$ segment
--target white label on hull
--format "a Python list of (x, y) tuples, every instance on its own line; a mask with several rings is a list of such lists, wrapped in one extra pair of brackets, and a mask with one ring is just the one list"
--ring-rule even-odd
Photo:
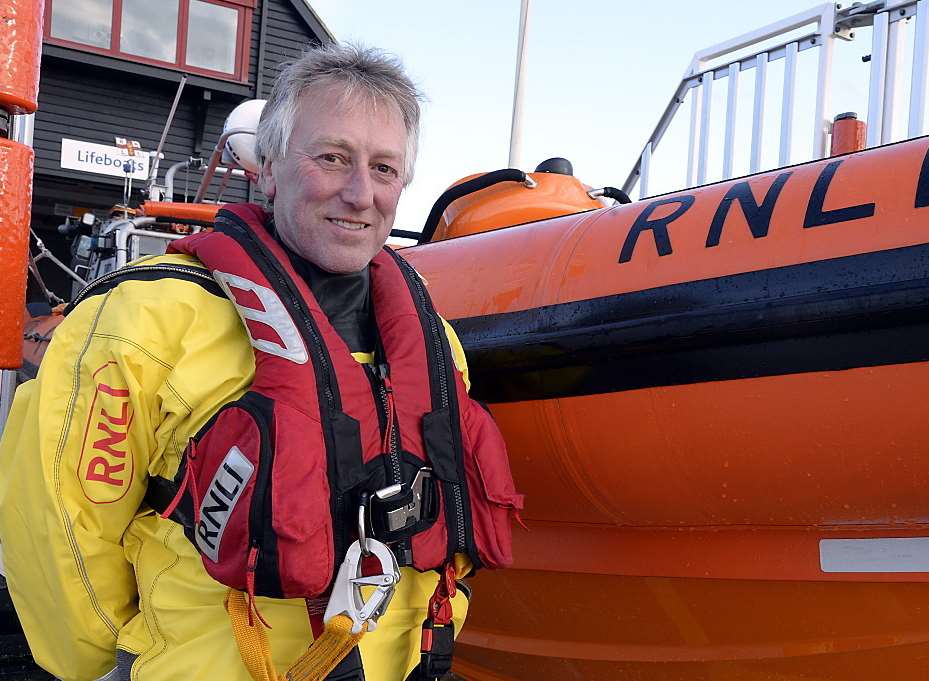
[(822, 539), (819, 544), (821, 571), (828, 573), (887, 573), (910, 572), (929, 572), (929, 537), (905, 538), (833, 539)]

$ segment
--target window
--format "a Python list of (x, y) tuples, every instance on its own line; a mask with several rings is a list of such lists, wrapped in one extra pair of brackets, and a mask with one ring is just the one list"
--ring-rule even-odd
[[(237, 31), (237, 11), (230, 7), (210, 3), (203, 0), (190, 0), (188, 27), (188, 36), (196, 36), (187, 40), (186, 62), (191, 66), (230, 73), (235, 64), (235, 42), (227, 39), (229, 35), (235, 36)], [(211, 27), (210, 31), (198, 32), (197, 27)]]
[(222, 78), (243, 81), (247, 81), (248, 45), (255, 0), (47, 0), (45, 36), (47, 42), (110, 55), (120, 58)]
[(149, 0), (122, 0), (119, 47), (121, 52), (158, 61), (174, 62), (177, 52), (179, 0), (160, 0), (156, 3)]
[(113, 0), (83, 0), (79, 2), (59, 1), (51, 13), (51, 35), (61, 39), (101, 48), (109, 48), (111, 41), (111, 35)]

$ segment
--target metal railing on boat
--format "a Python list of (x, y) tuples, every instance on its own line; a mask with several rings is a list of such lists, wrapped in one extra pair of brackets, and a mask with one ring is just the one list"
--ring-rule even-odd
[[(779, 166), (826, 157), (832, 120), (829, 112), (832, 101), (833, 57), (837, 41), (850, 42), (856, 39), (855, 29), (873, 26), (867, 110), (867, 147), (890, 142), (896, 135), (895, 122), (905, 68), (903, 47), (906, 29), (912, 24), (914, 28), (910, 83), (907, 139), (926, 134), (926, 101), (929, 82), (929, 0), (878, 0), (844, 7), (840, 4), (824, 4), (696, 52), (622, 187), (630, 195), (637, 186), (640, 199), (652, 195), (649, 186), (655, 152), (683, 104), (690, 99), (690, 115), (686, 165), (686, 189), (707, 183), (710, 173), (710, 133), (713, 123), (713, 82), (725, 80), (727, 86), (720, 180), (734, 177), (740, 74), (754, 70), (754, 89), (748, 170), (752, 173), (762, 170), (762, 151), (765, 147), (764, 128), (769, 63), (784, 60), (777, 156)], [(817, 48), (816, 78), (811, 80), (815, 105), (807, 133), (812, 137), (811, 153), (805, 158), (793, 157), (799, 54)]]

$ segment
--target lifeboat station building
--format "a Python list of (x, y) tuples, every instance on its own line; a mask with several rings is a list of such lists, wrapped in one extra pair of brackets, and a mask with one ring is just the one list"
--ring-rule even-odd
[[(35, 162), (32, 228), (46, 246), (65, 263), (69, 260), (70, 241), (57, 230), (70, 216), (79, 217), (88, 211), (105, 218), (112, 206), (122, 202), (126, 183), (125, 161), (132, 163), (132, 206), (142, 201), (150, 160), (148, 152), (156, 150), (184, 74), (187, 78), (163, 146), (159, 169), (159, 184), (170, 165), (198, 157), (209, 160), (230, 110), (246, 99), (267, 97), (283, 62), (291, 61), (310, 45), (333, 41), (332, 35), (305, 0), (46, 0), (38, 111), (34, 116), (33, 140)], [(176, 174), (174, 200), (193, 199), (203, 172), (180, 170)], [(72, 288), (64, 272), (43, 263), (39, 268), (47, 286), (61, 296)], [(244, 178), (231, 178), (225, 190), (224, 200), (246, 200), (252, 191)], [(133, 146), (132, 158), (127, 158), (127, 146)]]

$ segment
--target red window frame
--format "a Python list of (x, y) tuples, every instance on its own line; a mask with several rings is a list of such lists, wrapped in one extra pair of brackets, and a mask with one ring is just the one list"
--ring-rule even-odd
[(47, 43), (114, 57), (122, 60), (136, 62), (234, 82), (247, 83), (252, 19), (256, 0), (200, 0), (209, 4), (236, 9), (238, 13), (238, 20), (236, 41), (238, 47), (236, 51), (235, 70), (233, 74), (198, 67), (188, 66), (186, 62), (190, 0), (179, 0), (176, 50), (174, 62), (167, 62), (119, 51), (120, 32), (123, 0), (112, 0), (113, 4), (111, 19), (111, 39), (109, 48), (102, 48), (73, 41), (52, 37), (51, 32), (52, 16), (54, 3), (64, 0), (46, 0), (44, 39)]

